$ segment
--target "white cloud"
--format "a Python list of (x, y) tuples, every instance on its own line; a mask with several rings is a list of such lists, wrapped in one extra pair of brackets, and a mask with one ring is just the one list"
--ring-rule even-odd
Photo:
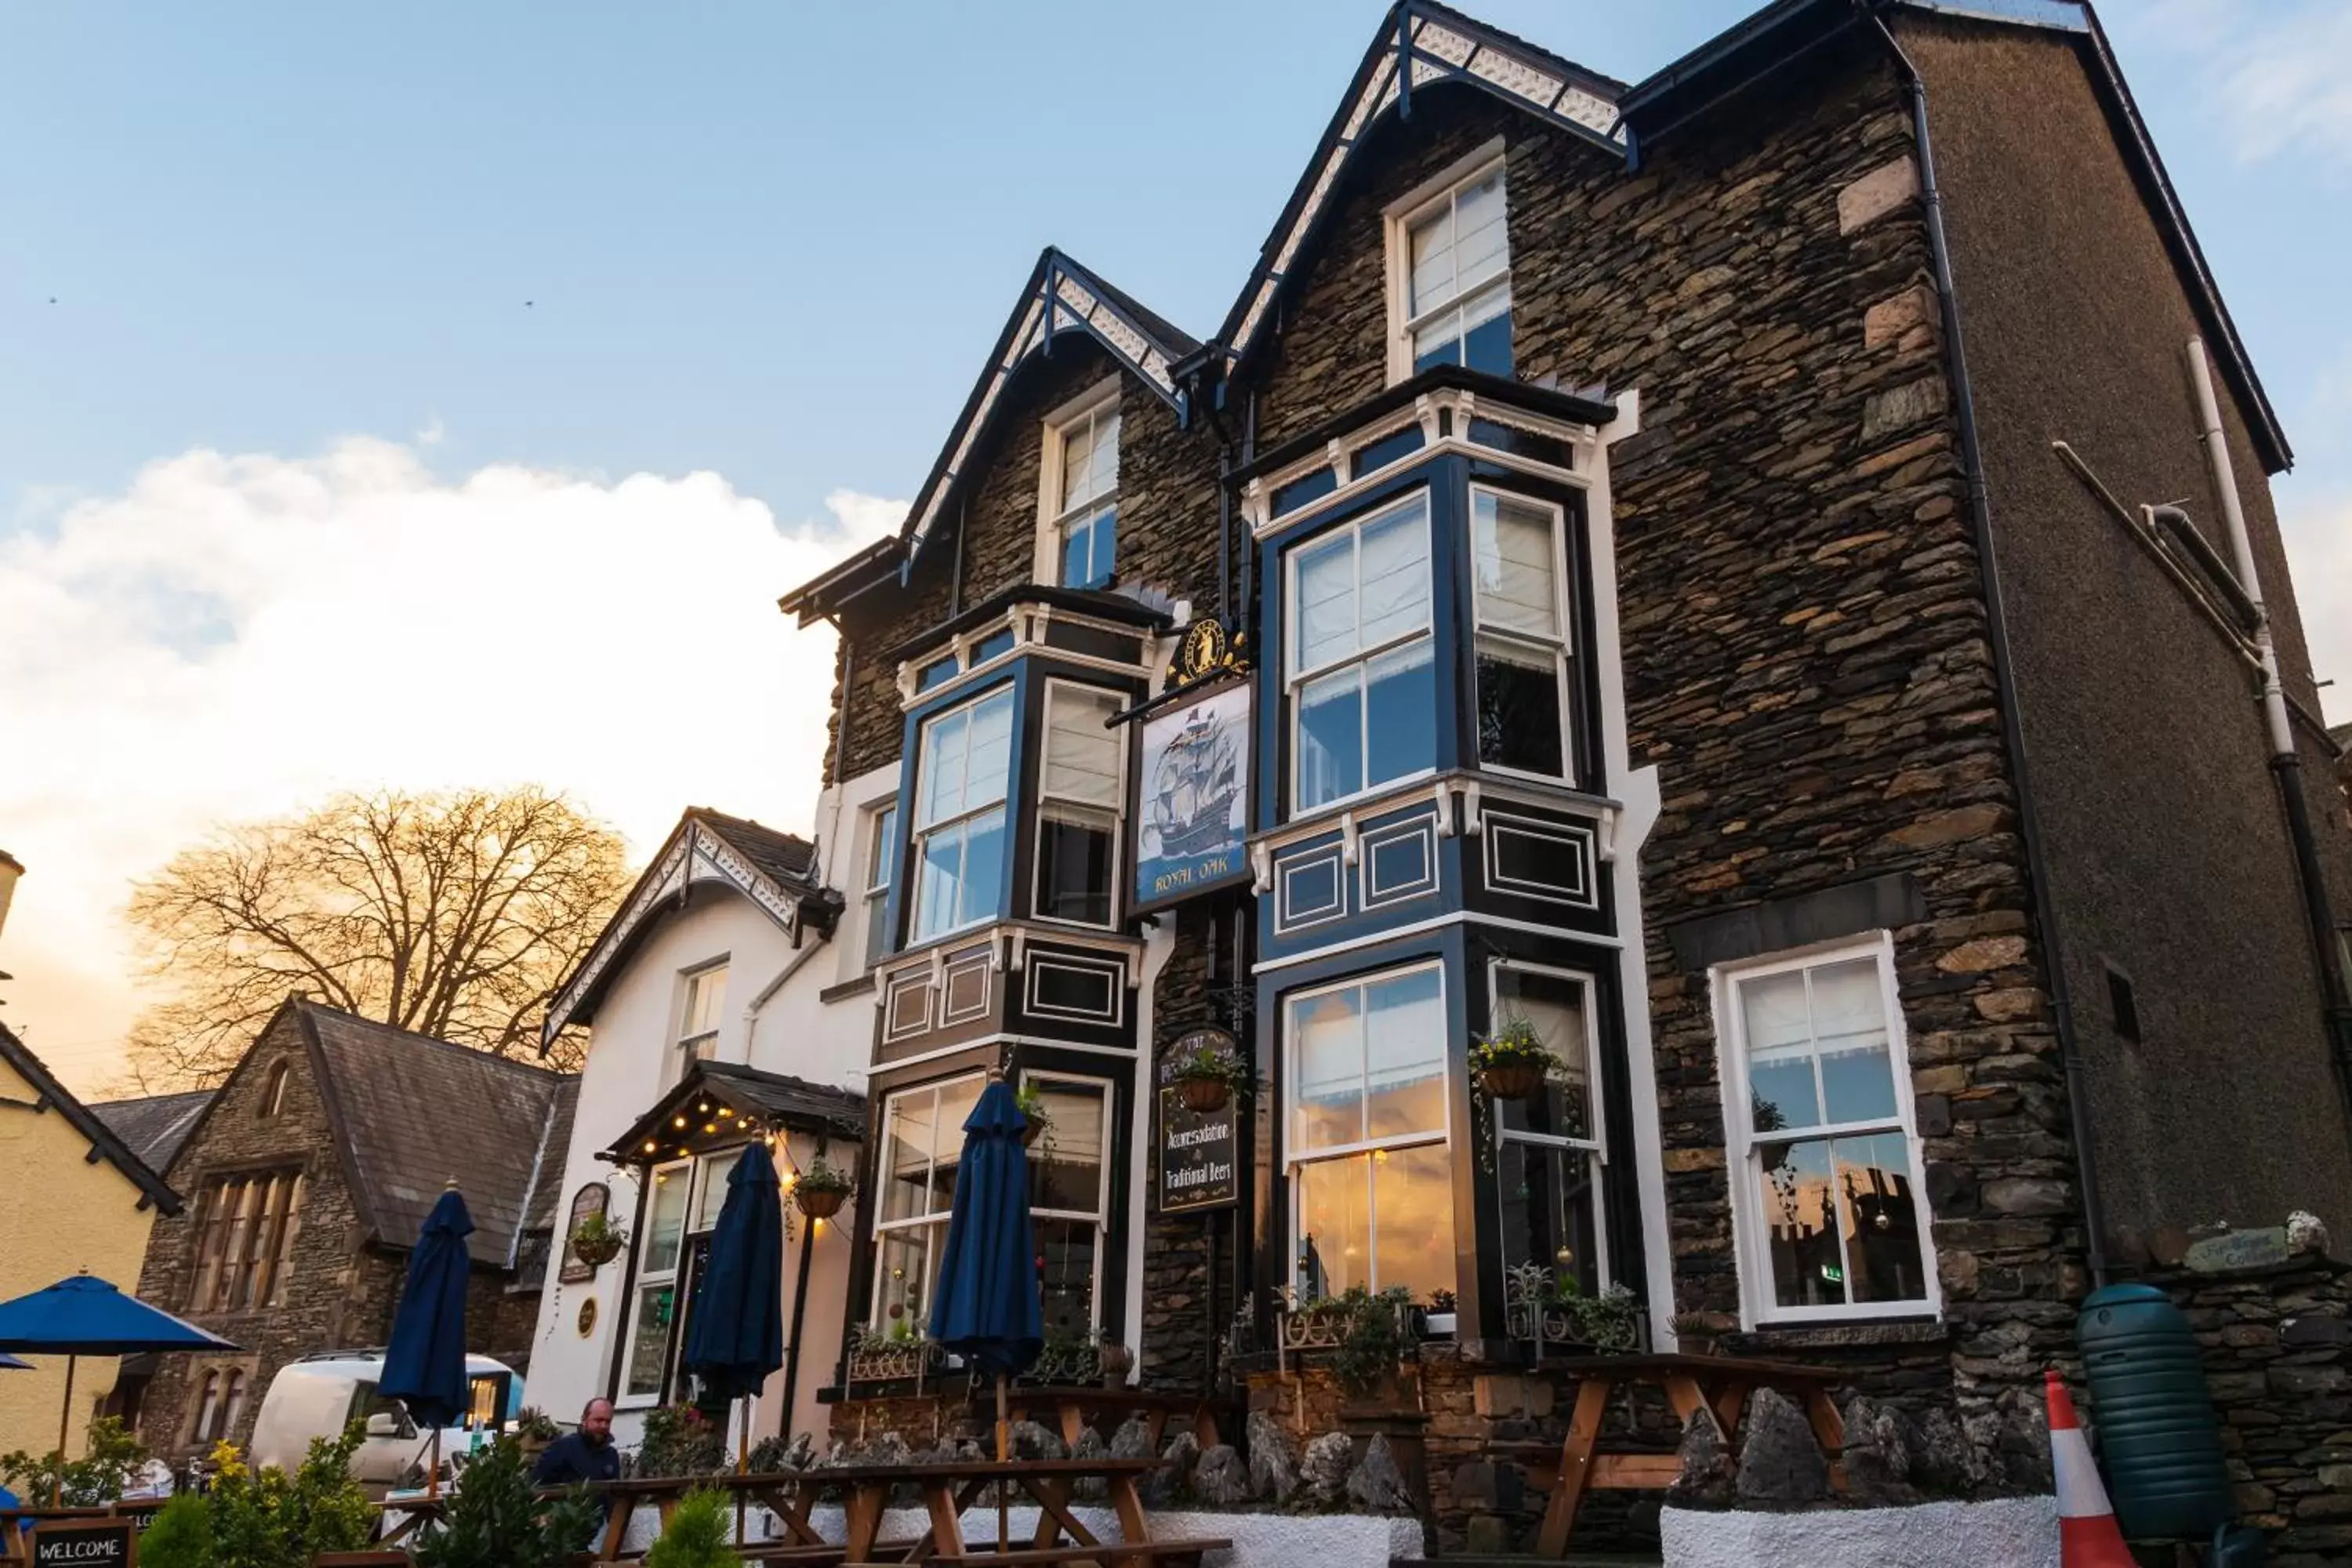
[(311, 459), (194, 452), (150, 465), (122, 494), (79, 500), (0, 540), (0, 843), (27, 866), (0, 951), (10, 1023), (81, 1088), (113, 1072), (116, 1043), (141, 1003), (117, 913), (130, 884), (219, 820), (281, 814), (339, 788), (539, 782), (568, 790), (647, 854), (686, 804), (704, 804), (804, 829), (819, 782), (834, 652), (829, 630), (799, 630), (775, 609), (775, 596), (898, 523), (906, 504), (836, 490), (824, 518), (781, 531), (768, 509), (709, 473), (604, 481), (498, 465), (452, 483), (435, 479), (410, 447), (354, 437)]
[(2293, 152), (2312, 153), (2352, 165), (2352, 8), (2338, 0), (2158, 0), (2138, 7), (2116, 7), (2105, 20), (2125, 44), (2127, 59), (2135, 45), (2188, 59), (2206, 114), (2221, 127), (2238, 155), (2250, 163)]

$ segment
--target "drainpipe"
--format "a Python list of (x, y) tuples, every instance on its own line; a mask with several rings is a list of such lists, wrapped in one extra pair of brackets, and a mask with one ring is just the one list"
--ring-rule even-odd
[(2107, 1284), (2104, 1212), (2093, 1155), (2086, 1096), (2063, 950), (2047, 871), (2048, 861), (2031, 784), (1996, 557), (1988, 489), (1930, 131), (1925, 81), (1870, 0), (1856, 0), (1878, 32), (1895, 68), (1910, 108), (1931, 258), (1967, 483), (1971, 525), (1987, 616), (1987, 638), (1997, 688), (2005, 749), (2009, 755), (2034, 918), (2041, 933), (2067, 1097), (2084, 1234), (2084, 1260), (2095, 1288)]
[(2186, 350), (2205, 446), (2236, 569), (2236, 584), (2251, 605), (2264, 722), (2272, 753), (2271, 765), (2284, 810), (2322, 986), (2325, 1026), (2339, 1071), (2339, 1086), (2352, 1110), (2352, 1011), (2336, 947), (2335, 924), (2310, 819), (2297, 744), (2294, 739), (2271, 626), (2220, 413), (2206, 349), (2200, 338), (2191, 337)]

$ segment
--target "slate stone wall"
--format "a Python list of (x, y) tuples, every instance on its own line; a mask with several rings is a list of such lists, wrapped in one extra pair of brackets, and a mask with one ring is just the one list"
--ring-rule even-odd
[[(281, 1014), (249, 1049), (173, 1164), (167, 1178), (187, 1199), (178, 1216), (158, 1215), (150, 1237), (137, 1294), (239, 1344), (242, 1352), (215, 1357), (163, 1357), (141, 1403), (140, 1438), (160, 1458), (199, 1457), (209, 1447), (192, 1436), (205, 1373), (241, 1370), (247, 1388), (242, 1415), (227, 1435), (240, 1448), (247, 1444), (270, 1379), (287, 1363), (327, 1350), (383, 1346), (405, 1275), (406, 1253), (362, 1246), (361, 1224), (335, 1147), (300, 1019), (291, 1010)], [(214, 1178), (245, 1171), (299, 1170), (304, 1174), (298, 1234), (281, 1305), (236, 1312), (196, 1312), (186, 1308), (194, 1279), (200, 1195)], [(472, 1348), (523, 1369), (535, 1326), (539, 1292), (509, 1292), (504, 1273), (480, 1269), (468, 1287), (468, 1338)], [(258, 1114), (272, 1064), (283, 1060), (290, 1067), (279, 1115), (266, 1120)]]
[(1734, 1328), (1738, 1301), (1708, 978), (1678, 965), (1665, 934), (1678, 921), (1895, 872), (1916, 879), (1927, 917), (1896, 931), (1898, 976), (1926, 1149), (1952, 1352), (1887, 1355), (1870, 1331), (1798, 1336), (1808, 1357), (1853, 1355), (1859, 1378), (1910, 1363), (1889, 1394), (1959, 1402), (1989, 1431), (1997, 1401), (2028, 1396), (2042, 1356), (2063, 1342), (2079, 1242), (2062, 1087), (2000, 728), (1906, 117), (1892, 75), (1876, 57), (1854, 53), (1654, 148), (1643, 174), (1472, 92), (1418, 92), (1412, 121), (1383, 131), (1386, 165), (1346, 198), (1266, 369), (1258, 416), (1262, 440), (1276, 442), (1378, 391), (1384, 379), (1381, 206), (1499, 133), (1507, 140), (1517, 374), (1641, 394), (1643, 431), (1612, 454), (1629, 729), (1633, 765), (1658, 767), (1664, 810), (1640, 858), (1675, 1287), (1675, 1307)]

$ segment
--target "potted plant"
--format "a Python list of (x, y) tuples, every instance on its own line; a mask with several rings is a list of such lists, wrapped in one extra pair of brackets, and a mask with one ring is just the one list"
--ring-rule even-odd
[(1098, 1347), (1098, 1365), (1102, 1383), (1107, 1389), (1123, 1386), (1135, 1363), (1134, 1352), (1120, 1342), (1105, 1341)]
[(1498, 1100), (1525, 1100), (1540, 1093), (1549, 1075), (1562, 1066), (1560, 1058), (1546, 1047), (1531, 1022), (1523, 1016), (1509, 1016), (1492, 1032), (1475, 1040), (1469, 1052), (1471, 1071), (1485, 1093)]
[(1021, 1138), (1024, 1148), (1034, 1145), (1040, 1138), (1050, 1133), (1052, 1123), (1051, 1117), (1045, 1108), (1043, 1092), (1034, 1081), (1023, 1083), (1015, 1096), (1016, 1107), (1024, 1117), (1025, 1125)]
[(570, 1246), (574, 1255), (592, 1268), (600, 1268), (619, 1255), (628, 1243), (628, 1235), (614, 1226), (605, 1214), (596, 1213), (586, 1216), (574, 1226), (570, 1237)]
[(1718, 1334), (1713, 1314), (1696, 1311), (1678, 1312), (1671, 1321), (1680, 1353), (1702, 1357), (1714, 1355), (1718, 1343)]
[(1423, 1318), (1426, 1331), (1433, 1335), (1451, 1334), (1456, 1331), (1458, 1299), (1455, 1291), (1440, 1287), (1430, 1293)]
[(1168, 1076), (1181, 1105), (1194, 1113), (1208, 1114), (1222, 1110), (1236, 1093), (1247, 1094), (1254, 1082), (1249, 1068), (1234, 1056), (1210, 1046), (1201, 1046), (1171, 1060)]
[(793, 1201), (802, 1213), (814, 1219), (830, 1218), (838, 1213), (854, 1189), (854, 1184), (848, 1173), (819, 1156), (801, 1172), (793, 1188)]
[(560, 1427), (552, 1418), (534, 1406), (527, 1406), (519, 1412), (515, 1419), (514, 1432), (525, 1457), (533, 1459), (561, 1436)]

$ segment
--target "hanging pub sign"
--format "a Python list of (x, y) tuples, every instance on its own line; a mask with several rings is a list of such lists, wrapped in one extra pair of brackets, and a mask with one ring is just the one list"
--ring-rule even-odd
[(1245, 847), (1250, 754), (1251, 689), (1236, 649), (1215, 621), (1198, 621), (1189, 627), (1181, 642), (1171, 695), (1143, 720), (1137, 826), (1135, 904), (1141, 909), (1171, 904), (1249, 875)]
[(32, 1568), (134, 1568), (137, 1523), (126, 1518), (98, 1521), (44, 1521), (32, 1536)]
[[(1163, 1068), (1158, 1093), (1158, 1207), (1162, 1214), (1197, 1212), (1235, 1205), (1239, 1198), (1240, 1097), (1231, 1096), (1214, 1111), (1195, 1111), (1186, 1107)], [(1237, 1048), (1231, 1036), (1221, 1030), (1202, 1030), (1182, 1037), (1167, 1053), (1170, 1065), (1203, 1047), (1232, 1055)]]

